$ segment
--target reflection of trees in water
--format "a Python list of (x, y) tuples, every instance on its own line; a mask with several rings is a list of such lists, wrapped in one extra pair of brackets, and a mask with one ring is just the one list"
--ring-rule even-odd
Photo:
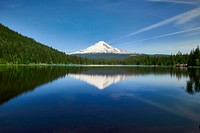
[(58, 78), (62, 76), (65, 76), (67, 70), (62, 67), (0, 67), (0, 104), (1, 104), (11, 99), (12, 98), (17, 96), (25, 92), (30, 91), (34, 89), (39, 86), (48, 82), (51, 82)]
[[(103, 75), (108, 75), (125, 74), (129, 75), (129, 74), (137, 76), (138, 75), (148, 75), (146, 74), (161, 75), (169, 74), (173, 77), (177, 77), (179, 79), (183, 77), (188, 77), (188, 73), (187, 69), (176, 69), (147, 67), (64, 67), (57, 67), (59, 66), (49, 67), (45, 66), (35, 67), (25, 66), (27, 67), (2, 67), (1, 65), (0, 70), (0, 104), (2, 104), (7, 101), (23, 93), (33, 90), (39, 86), (40, 86), (46, 83), (51, 82), (59, 78), (64, 76), (69, 73), (71, 74), (80, 73), (94, 74)], [(185, 90), (189, 93), (192, 93), (199, 92), (199, 69), (194, 70), (196, 71), (190, 70), (189, 71), (189, 75), (190, 79), (187, 84), (187, 90)]]
[(173, 77), (177, 77), (179, 79), (183, 78), (181, 77), (186, 77), (188, 76), (188, 72), (187, 69), (168, 68), (161, 67), (84, 67), (77, 69), (78, 71), (77, 73), (91, 74), (108, 75), (125, 74), (129, 74), (137, 76), (138, 75), (148, 75), (146, 74), (161, 75), (170, 74), (172, 78)]
[(200, 76), (199, 69), (190, 69), (188, 70), (189, 76), (189, 80), (187, 82), (186, 91), (191, 94), (194, 94), (200, 92)]
[(84, 68), (76, 67), (48, 66), (0, 66), (0, 105), (21, 94), (35, 89), (36, 88), (46, 83), (51, 82), (52, 82), (57, 79), (64, 76), (69, 73), (78, 73), (81, 71), (85, 71), (85, 69)]

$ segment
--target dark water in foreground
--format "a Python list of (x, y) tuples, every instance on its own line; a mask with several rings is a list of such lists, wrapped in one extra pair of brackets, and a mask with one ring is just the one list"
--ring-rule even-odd
[(175, 69), (161, 68), (111, 67), (107, 68), (103, 67), (98, 68), (84, 67), (80, 68), (76, 67), (0, 67), (0, 133), (13, 133), (17, 132), (21, 133), (25, 132), (30, 133), (42, 132), (59, 133), (129, 133), (137, 132), (154, 133), (173, 133), (177, 132), (184, 133), (199, 133), (200, 117), (200, 69)]

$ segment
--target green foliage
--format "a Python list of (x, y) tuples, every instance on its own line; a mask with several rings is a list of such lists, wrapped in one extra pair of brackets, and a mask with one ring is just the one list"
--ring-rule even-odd
[(39, 43), (32, 39), (13, 31), (6, 27), (1, 24), (0, 25), (0, 64), (38, 64), (42, 63), (49, 64), (100, 64), (114, 65), (118, 64), (125, 65), (149, 65), (170, 66), (174, 66), (178, 64), (187, 64), (190, 66), (199, 66), (200, 64), (200, 54), (199, 47), (198, 47), (194, 50), (192, 50), (190, 54), (183, 54), (179, 51), (176, 55), (167, 56), (159, 55), (154, 56), (144, 55), (137, 55), (126, 58), (128, 56), (126, 55), (122, 55), (118, 56), (114, 54), (103, 55), (94, 54), (92, 59), (87, 59), (89, 55), (85, 55), (85, 58), (83, 58), (75, 56), (67, 55), (63, 52), (61, 52), (55, 49)]
[(183, 54), (177, 53), (179, 54), (168, 56), (146, 56), (148, 55), (141, 56), (136, 56), (128, 58), (124, 61), (126, 65), (127, 64), (142, 65), (151, 65), (168, 66), (174, 66), (178, 64), (187, 64), (188, 60), (188, 56), (187, 54)]
[(0, 25), (0, 64), (4, 64), (8, 63), (15, 64), (31, 64), (29, 63), (37, 64), (41, 63), (54, 64), (86, 64), (90, 61), (89, 60), (74, 56), (67, 55), (63, 52), (61, 52), (57, 50), (37, 42), (34, 40), (11, 30), (1, 24)]
[(178, 64), (188, 64), (190, 66), (199, 66), (200, 64), (200, 54), (199, 47), (198, 47), (194, 50), (192, 50), (190, 54), (183, 54), (179, 51), (176, 55), (166, 56), (146, 56), (148, 55), (140, 56), (135, 56), (127, 58), (124, 62), (124, 64), (128, 64), (141, 65), (151, 65), (168, 66), (174, 66)]
[(188, 63), (189, 66), (200, 66), (200, 50), (198, 45), (197, 47), (194, 51), (194, 48), (190, 53)]

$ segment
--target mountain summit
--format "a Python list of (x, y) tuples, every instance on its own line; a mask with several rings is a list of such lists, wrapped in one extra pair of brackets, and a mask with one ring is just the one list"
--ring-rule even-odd
[(115, 48), (111, 46), (105, 42), (103, 41), (99, 41), (99, 42), (83, 50), (78, 51), (71, 54), (82, 54), (97, 53), (107, 53), (122, 54), (129, 54), (129, 53), (128, 51), (116, 48)]

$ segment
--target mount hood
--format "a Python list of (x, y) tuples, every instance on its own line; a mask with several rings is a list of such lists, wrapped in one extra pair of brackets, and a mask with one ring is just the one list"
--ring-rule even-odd
[(130, 52), (128, 52), (128, 51), (116, 48), (115, 48), (111, 46), (107, 43), (103, 41), (101, 41), (97, 42), (97, 43), (93, 45), (88, 47), (88, 48), (75, 52), (71, 53), (72, 54), (93, 54), (98, 53), (102, 53), (106, 54), (104, 53), (120, 54), (130, 54)]

